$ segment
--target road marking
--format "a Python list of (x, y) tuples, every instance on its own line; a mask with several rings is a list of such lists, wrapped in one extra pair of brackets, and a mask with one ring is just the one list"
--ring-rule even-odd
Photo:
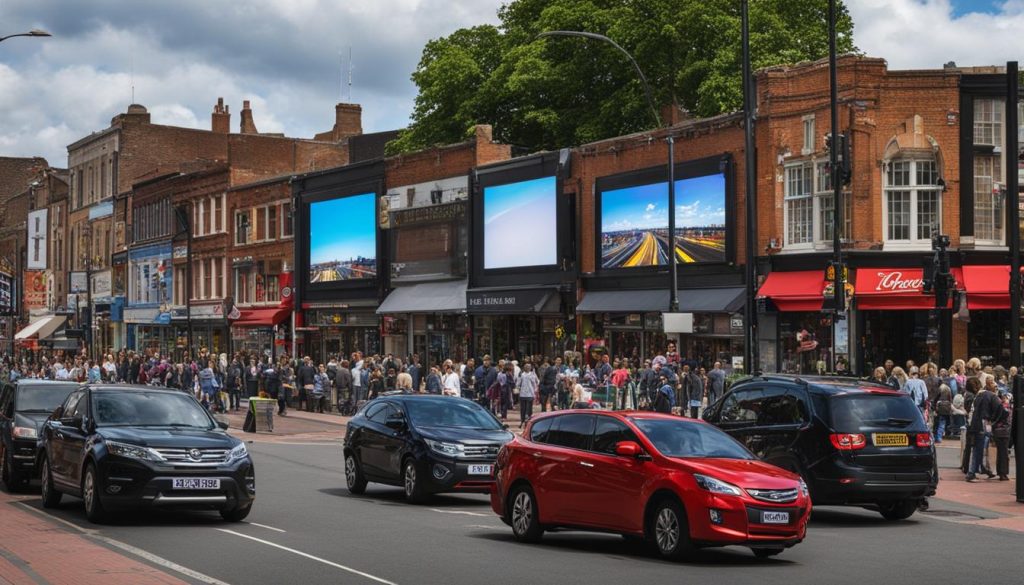
[(386, 585), (398, 585), (395, 583), (375, 576), (319, 557), (269, 541), (261, 539), (227, 529), (217, 529), (219, 531), (254, 541), (310, 559), (366, 578)]
[(502, 527), (500, 526), (485, 525), (475, 524), (469, 524), (471, 525), (466, 525), (467, 528), (484, 529), (499, 529)]
[(163, 568), (171, 570), (201, 582), (211, 585), (229, 585), (228, 583), (178, 564), (159, 556), (139, 548), (99, 534), (98, 530), (85, 528), (51, 514), (18, 501), (17, 504), (34, 513), (51, 520), (55, 520), (80, 532), (86, 537), (96, 540), (134, 555)]
[(249, 525), (255, 526), (274, 531), (282, 533), (286, 533), (285, 530), (257, 523), (252, 522), (248, 522)]
[(474, 516), (483, 517), (492, 517), (494, 514), (487, 514), (475, 512), (468, 511), (452, 510), (447, 510), (432, 508), (430, 510), (438, 513), (451, 514), (457, 514)]

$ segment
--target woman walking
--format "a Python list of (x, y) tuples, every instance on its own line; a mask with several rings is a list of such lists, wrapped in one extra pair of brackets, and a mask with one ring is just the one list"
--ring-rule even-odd
[(517, 382), (519, 393), (521, 424), (520, 422), (520, 429), (532, 418), (533, 403), (537, 393), (539, 385), (539, 379), (533, 369), (532, 363), (528, 362), (524, 365), (524, 369)]

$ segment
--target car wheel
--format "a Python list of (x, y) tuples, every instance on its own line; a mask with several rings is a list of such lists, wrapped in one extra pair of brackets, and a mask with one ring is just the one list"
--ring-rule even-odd
[(694, 551), (689, 535), (688, 524), (684, 510), (677, 500), (666, 498), (657, 505), (651, 520), (651, 527), (650, 532), (657, 551), (662, 557), (673, 560), (682, 560), (689, 559)]
[(758, 558), (767, 558), (775, 556), (781, 553), (786, 549), (783, 548), (756, 548), (752, 550), (753, 554)]
[(415, 462), (412, 458), (408, 458), (405, 462), (403, 473), (403, 482), (406, 499), (409, 503), (416, 504), (422, 503), (426, 498), (423, 488), (423, 483), (418, 472), (417, 466)]
[(509, 515), (509, 520), (513, 530), (514, 537), (521, 542), (530, 543), (535, 543), (541, 540), (544, 531), (539, 522), (539, 513), (534, 494), (529, 486), (522, 485), (513, 489), (510, 496)]
[(345, 467), (344, 467), (347, 486), (348, 491), (352, 494), (357, 495), (363, 494), (367, 486), (367, 481), (362, 472), (361, 467), (354, 453), (350, 453), (345, 456)]
[(879, 503), (879, 513), (886, 519), (892, 521), (904, 520), (912, 516), (918, 508), (919, 500), (909, 499)]
[(232, 522), (239, 522), (245, 519), (249, 514), (253, 505), (251, 504), (244, 506), (240, 506), (230, 509), (224, 509), (220, 511), (220, 514), (225, 521)]
[(4, 484), (6, 490), (11, 493), (16, 492), (21, 487), (25, 480), (19, 472), (14, 468), (11, 454), (7, 449), (0, 445), (2, 456), (0, 456), (0, 479)]
[(45, 508), (53, 508), (59, 505), (62, 498), (62, 494), (54, 488), (52, 475), (47, 459), (43, 457), (41, 471), (41, 494), (42, 506)]
[(86, 468), (83, 480), (82, 489), (82, 495), (87, 519), (93, 523), (101, 523), (105, 520), (107, 515), (102, 505), (100, 498), (101, 485), (95, 469), (95, 464), (89, 463)]

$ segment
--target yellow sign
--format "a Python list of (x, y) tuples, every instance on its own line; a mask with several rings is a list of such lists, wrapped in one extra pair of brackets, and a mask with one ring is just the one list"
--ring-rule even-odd
[[(825, 276), (825, 280), (830, 281), (835, 281), (835, 265), (830, 264), (826, 267)], [(849, 271), (847, 266), (842, 266), (842, 275), (844, 282), (849, 282)]]

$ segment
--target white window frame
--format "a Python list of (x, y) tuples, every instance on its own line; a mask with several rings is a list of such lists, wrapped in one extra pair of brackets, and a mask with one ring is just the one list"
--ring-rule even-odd
[[(924, 238), (917, 238), (918, 229), (919, 201), (918, 195), (930, 192), (937, 194), (937, 223), (941, 233), (943, 224), (943, 196), (941, 187), (937, 185), (917, 185), (917, 164), (922, 163), (931, 163), (936, 165), (936, 175), (940, 178), (942, 173), (937, 160), (933, 158), (916, 158), (911, 157), (887, 160), (882, 166), (883, 199), (882, 204), (882, 232), (884, 249), (931, 249), (931, 236)], [(908, 191), (910, 195), (910, 208), (909, 239), (889, 239), (889, 205), (890, 193)], [(889, 175), (890, 165), (896, 163), (909, 163), (909, 185), (889, 186)]]
[(983, 97), (974, 98), (973, 133), (974, 145), (989, 146), (1002, 149), (1003, 144), (1003, 125), (1005, 121), (1004, 113), (1005, 107), (1001, 99)]
[(813, 113), (802, 117), (803, 139), (802, 144), (801, 155), (807, 155), (812, 154), (815, 150), (816, 141), (815, 130), (815, 125), (816, 117)]
[[(237, 209), (234, 213), (234, 232), (235, 232), (233, 241), (235, 246), (243, 246), (248, 245), (251, 241), (251, 234), (254, 229), (253, 222), (253, 216), (250, 209), (242, 211)], [(248, 217), (249, 221), (248, 229), (243, 231), (238, 221), (243, 217)], [(244, 241), (239, 239), (244, 236)]]
[(279, 237), (283, 240), (288, 239), (292, 239), (294, 236), (294, 229), (292, 234), (285, 234), (285, 226), (294, 227), (288, 216), (288, 212), (291, 211), (291, 201), (286, 200), (278, 204), (278, 212), (280, 223)]
[[(975, 155), (972, 162), (974, 183), (973, 185), (975, 214), (974, 219), (974, 239), (976, 247), (1006, 247), (1006, 199), (1005, 190), (1001, 189), (999, 195), (993, 192), (997, 185), (1002, 185), (1003, 175), (1002, 171), (1003, 167), (1002, 157), (998, 152), (991, 155)], [(979, 203), (980, 197), (992, 197), (991, 203), (993, 208), (1001, 208), (1000, 212), (994, 215), (998, 221), (998, 225), (990, 226), (994, 231), (1000, 234), (1000, 238), (985, 238), (979, 237), (979, 218), (981, 210)], [(984, 159), (989, 159), (993, 161), (991, 172), (987, 175), (978, 175), (978, 164)], [(990, 188), (987, 193), (979, 194), (979, 177), (987, 179)]]
[[(812, 250), (814, 246), (814, 176), (814, 167), (813, 162), (809, 160), (787, 165), (784, 170), (784, 250)], [(805, 200), (811, 204), (811, 226), (809, 240), (800, 242), (791, 243), (792, 237), (790, 230), (791, 203)], [(810, 173), (810, 186), (805, 193), (793, 196), (791, 186), (796, 179), (791, 178), (791, 173), (795, 171), (799, 169), (804, 173)], [(801, 177), (800, 182), (806, 181), (807, 177)]]

